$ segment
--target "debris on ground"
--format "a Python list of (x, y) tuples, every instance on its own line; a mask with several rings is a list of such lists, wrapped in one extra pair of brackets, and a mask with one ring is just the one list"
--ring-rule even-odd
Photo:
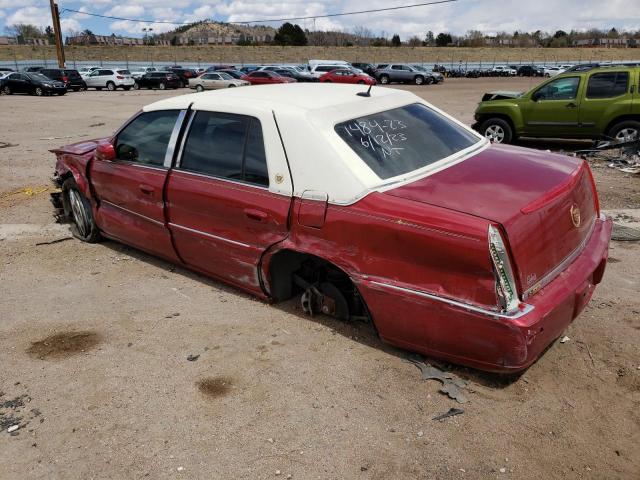
[(11, 433), (19, 429), (21, 427), (18, 425), (11, 425), (7, 430), (8, 433)]
[(569, 342), (570, 341), (570, 337), (569, 337), (565, 335), (566, 336), (564, 336), (560, 339), (560, 343), (564, 344), (565, 343)]
[(449, 372), (445, 372), (427, 363), (410, 358), (406, 360), (415, 365), (421, 370), (423, 380), (437, 380), (441, 382), (442, 386), (439, 391), (449, 396), (449, 398), (456, 400), (459, 403), (466, 403), (468, 400), (461, 390), (467, 387), (467, 382)]
[(56, 239), (51, 241), (43, 242), (39, 242), (35, 244), (35, 246), (50, 245), (63, 242), (66, 241), (71, 240), (74, 238), (72, 237), (62, 237), (64, 238)]
[(187, 356), (187, 361), (193, 362), (197, 361), (200, 355), (193, 355), (191, 354)]
[(8, 148), (18, 146), (18, 144), (16, 144), (5, 142), (0, 142), (0, 149), (3, 148)]
[(464, 410), (456, 408), (451, 408), (446, 412), (433, 418), (432, 420), (441, 420), (445, 419), (449, 417), (460, 415), (464, 413)]
[(630, 227), (614, 223), (613, 226), (611, 238), (612, 240), (621, 241), (640, 241), (640, 230)]
[(606, 162), (610, 168), (615, 168), (625, 173), (634, 174), (640, 174), (640, 140), (632, 140), (627, 142), (607, 141), (598, 142), (594, 148), (576, 151), (574, 155), (584, 159), (602, 160)]

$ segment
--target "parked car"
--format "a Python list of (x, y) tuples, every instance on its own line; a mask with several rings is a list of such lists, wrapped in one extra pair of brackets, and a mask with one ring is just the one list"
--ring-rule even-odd
[(85, 66), (80, 68), (79, 67), (78, 71), (83, 79), (90, 75), (93, 71), (98, 70), (103, 67), (97, 66)]
[(93, 71), (87, 76), (85, 78), (85, 82), (88, 88), (94, 88), (97, 90), (101, 90), (105, 88), (110, 91), (114, 91), (118, 88), (129, 90), (134, 87), (135, 81), (128, 70), (124, 69), (98, 69)]
[(517, 75), (521, 77), (539, 77), (544, 76), (544, 71), (541, 67), (537, 67), (533, 65), (523, 65), (517, 68)]
[(46, 67), (42, 66), (30, 66), (23, 69), (24, 74), (25, 73), (37, 73), (44, 69)]
[(555, 67), (545, 67), (543, 71), (544, 72), (544, 76), (548, 78), (553, 77), (560, 74), (564, 72), (564, 69), (558, 66), (553, 66)]
[(524, 94), (516, 92), (493, 92), (485, 94), (475, 113), (475, 128), (482, 134), (496, 143), (511, 143), (520, 136), (554, 138), (599, 138), (603, 136), (621, 141), (640, 139), (640, 97), (635, 89), (640, 80), (640, 67), (621, 67), (596, 68), (586, 71), (565, 73), (544, 82)]
[(339, 64), (316, 64), (310, 67), (309, 73), (312, 81), (316, 81), (324, 74), (337, 69), (352, 68), (344, 62), (343, 64), (337, 63)]
[(272, 65), (268, 65), (266, 66), (261, 66), (257, 71), (271, 71), (275, 72), (280, 75), (296, 79), (296, 81), (312, 81), (316, 78), (306, 70), (297, 68), (292, 66)]
[(388, 84), (393, 82), (406, 83), (414, 83), (417, 85), (421, 85), (429, 82), (433, 77), (425, 72), (417, 69), (409, 65), (399, 64), (390, 64), (385, 67), (377, 69), (375, 73), (376, 80), (381, 84)]
[(136, 89), (145, 88), (150, 89), (157, 88), (163, 90), (167, 88), (175, 89), (183, 86), (182, 81), (175, 73), (157, 71), (155, 72), (150, 72), (143, 75), (135, 81), (133, 88)]
[(155, 67), (141, 67), (131, 72), (131, 75), (134, 80), (137, 80), (141, 78), (145, 74), (158, 71), (159, 70)]
[(269, 84), (286, 83), (293, 83), (297, 81), (292, 78), (288, 77), (284, 77), (274, 72), (266, 71), (255, 71), (244, 75), (241, 79), (249, 82), (253, 85)]
[(49, 95), (64, 95), (67, 91), (65, 84), (56, 80), (53, 80), (39, 73), (32, 72), (28, 73), (23, 73), (15, 72), (9, 74), (3, 81), (3, 93), (9, 95), (9, 94), (24, 93), (38, 96)]
[(501, 65), (497, 66), (495, 66), (490, 70), (491, 72), (500, 76), (513, 76), (517, 75), (517, 71), (507, 66)]
[(439, 72), (431, 70), (421, 65), (412, 65), (413, 68), (420, 71), (425, 73), (425, 84), (438, 84), (444, 82), (444, 75)]
[(69, 69), (43, 69), (40, 73), (53, 80), (57, 80), (65, 84), (67, 90), (79, 91), (88, 89), (86, 83), (77, 70)]
[(226, 69), (222, 70), (218, 70), (218, 72), (223, 72), (237, 79), (241, 79), (244, 74), (244, 73), (238, 70), (232, 69)]
[(196, 91), (201, 92), (205, 90), (210, 90), (224, 88), (231, 88), (251, 85), (252, 84), (248, 81), (237, 79), (221, 71), (212, 72), (206, 73), (196, 78), (189, 79), (189, 88), (195, 89)]
[(352, 70), (348, 69), (335, 69), (323, 75), (319, 78), (319, 82), (330, 83), (336, 83), (359, 84), (374, 85), (377, 83), (375, 79), (366, 74), (359, 74)]
[(6, 67), (0, 67), (0, 74), (5, 74), (13, 72), (14, 70), (10, 68)]
[(62, 190), (51, 198), (60, 217), (70, 219), (72, 232), (80, 241), (95, 242), (104, 236), (229, 283), (262, 299), (277, 302), (297, 296), (305, 312), (331, 315), (342, 320), (367, 319), (383, 340), (397, 346), (483, 370), (515, 373), (529, 367), (584, 309), (605, 272), (612, 221), (600, 214), (595, 186), (588, 163), (578, 158), (501, 145), (490, 145), (486, 139), (408, 91), (373, 88), (370, 97), (361, 97), (362, 86), (296, 85), (227, 89), (205, 95), (172, 97), (146, 106), (111, 137), (64, 146), (53, 151), (57, 158), (54, 178)]
[(219, 65), (215, 65), (211, 66), (204, 70), (204, 72), (208, 73), (217, 71), (222, 70), (234, 70), (236, 66), (232, 65), (225, 64), (221, 64)]
[(188, 87), (190, 79), (198, 76), (197, 72), (193, 69), (184, 68), (178, 67), (169, 67), (166, 71), (172, 72), (180, 78), (183, 87)]
[(353, 62), (350, 65), (354, 68), (358, 69), (371, 76), (373, 76), (375, 72), (376, 68), (373, 64), (369, 63), (365, 63)]

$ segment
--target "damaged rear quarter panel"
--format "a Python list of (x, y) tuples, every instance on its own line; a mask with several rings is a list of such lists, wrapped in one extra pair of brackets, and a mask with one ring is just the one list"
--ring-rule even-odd
[[(402, 315), (402, 306), (388, 292), (369, 288), (372, 281), (430, 293), (490, 308), (495, 307), (495, 282), (488, 253), (486, 220), (434, 206), (419, 203), (376, 192), (349, 206), (328, 205), (325, 226), (318, 228), (301, 226), (294, 219), (291, 234), (282, 247), (315, 255), (330, 261), (345, 271), (359, 287), (370, 309), (381, 336), (419, 343), (427, 342), (434, 331), (427, 333), (428, 310), (424, 310), (424, 316)], [(417, 299), (401, 294), (402, 302), (417, 303)], [(428, 329), (439, 328), (438, 324), (431, 324)]]

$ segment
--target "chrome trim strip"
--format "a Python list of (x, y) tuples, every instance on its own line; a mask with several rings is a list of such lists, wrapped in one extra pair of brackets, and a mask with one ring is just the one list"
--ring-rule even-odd
[[(234, 184), (250, 187), (267, 191), (270, 191), (268, 187), (266, 187), (259, 185), (253, 184), (249, 182), (245, 182), (229, 179), (223, 177), (219, 177), (212, 175), (181, 169), (174, 170), (181, 173), (188, 174), (200, 177), (212, 179)], [(285, 194), (284, 196), (288, 197), (292, 196)], [(277, 192), (271, 192), (275, 194), (280, 194)]]
[(210, 238), (228, 243), (239, 246), (247, 248), (252, 248), (252, 245), (247, 244), (229, 239), (198, 230), (176, 224), (170, 222), (168, 225), (188, 232), (198, 234)]
[(374, 281), (370, 282), (381, 287), (414, 295), (432, 300), (438, 301), (480, 314), (496, 318), (505, 319), (517, 319), (533, 311), (535, 307), (528, 304), (524, 304), (524, 308), (520, 309), (515, 312), (510, 314), (486, 309), (477, 306), (432, 294), (427, 292), (410, 289), (390, 284)]
[(111, 206), (135, 216), (160, 226), (164, 227), (164, 223), (151, 218), (128, 209), (108, 201), (102, 199), (101, 203), (110, 205)]
[(164, 167), (168, 169), (171, 168), (174, 153), (176, 144), (183, 122), (184, 118), (186, 114), (186, 110), (181, 110), (177, 118), (171, 135), (168, 143), (167, 148), (164, 159)]
[(193, 109), (183, 133), (182, 139), (176, 160), (175, 169), (180, 168), (181, 161), (185, 144), (194, 118), (196, 113)]
[(579, 256), (592, 236), (596, 223), (595, 216), (588, 234), (578, 246), (553, 269), (542, 277), (542, 279), (537, 282), (531, 287), (524, 292), (522, 297), (524, 301), (539, 291), (550, 283)]

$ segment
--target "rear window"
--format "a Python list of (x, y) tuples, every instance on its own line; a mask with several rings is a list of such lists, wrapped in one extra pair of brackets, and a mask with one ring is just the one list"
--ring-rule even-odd
[(459, 152), (479, 142), (478, 137), (452, 121), (422, 104), (413, 104), (407, 106), (386, 111), (340, 123), (335, 126), (335, 131), (374, 172), (382, 179), (386, 179), (407, 173), (422, 168)]
[(629, 74), (628, 72), (609, 72), (605, 73), (601, 73), (593, 74), (588, 81), (587, 92), (586, 96), (591, 99), (600, 98), (607, 98), (614, 97), (625, 94), (628, 88)]
[(130, 71), (128, 70), (117, 70), (117, 73), (123, 75), (130, 75)]

